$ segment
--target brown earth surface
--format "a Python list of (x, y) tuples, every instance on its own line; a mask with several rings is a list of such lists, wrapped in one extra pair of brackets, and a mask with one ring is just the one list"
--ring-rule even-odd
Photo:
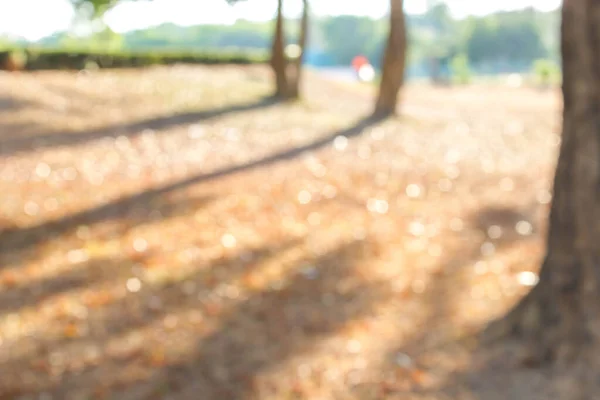
[(567, 386), (559, 378), (573, 376), (552, 370), (530, 370), (517, 365), (505, 354), (481, 347), (474, 335), (491, 320), (504, 314), (533, 284), (543, 251), (551, 182), (559, 141), (561, 103), (558, 92), (488, 85), (442, 89), (416, 83), (403, 91), (402, 117), (379, 122), (366, 117), (372, 106), (372, 87), (328, 82), (311, 72), (307, 78), (304, 101), (279, 105), (267, 99), (271, 78), (264, 67), (175, 67), (86, 73), (54, 72), (0, 74), (0, 339), (0, 399), (550, 399)]

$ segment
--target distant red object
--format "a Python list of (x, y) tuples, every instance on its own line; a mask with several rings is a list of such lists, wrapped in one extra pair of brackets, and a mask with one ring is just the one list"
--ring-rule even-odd
[(357, 72), (364, 66), (369, 64), (369, 62), (367, 58), (363, 56), (360, 55), (355, 57), (354, 58), (352, 61), (352, 66)]

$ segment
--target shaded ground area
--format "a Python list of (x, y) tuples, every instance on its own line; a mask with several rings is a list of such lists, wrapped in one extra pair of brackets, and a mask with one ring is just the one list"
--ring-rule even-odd
[(552, 371), (528, 371), (477, 347), (471, 336), (491, 319), (503, 313), (529, 288), (543, 252), (544, 223), (550, 199), (549, 187), (558, 144), (559, 106), (557, 93), (483, 86), (448, 89), (413, 86), (404, 91), (403, 118), (381, 121), (370, 119), (372, 87), (329, 82), (309, 73), (305, 102), (280, 105), (269, 100), (269, 72), (261, 67), (236, 68), (172, 67), (77, 74), (58, 72), (0, 75), (0, 230), (0, 399), (115, 399), (432, 399), (553, 398)]

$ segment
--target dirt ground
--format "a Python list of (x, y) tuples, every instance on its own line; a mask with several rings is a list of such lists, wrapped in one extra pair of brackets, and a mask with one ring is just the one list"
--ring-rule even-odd
[(526, 369), (481, 347), (473, 334), (508, 310), (534, 283), (543, 250), (551, 182), (559, 141), (561, 103), (558, 92), (496, 86), (441, 88), (413, 84), (403, 92), (402, 117), (380, 122), (367, 118), (373, 101), (370, 87), (329, 82), (309, 73), (303, 102), (276, 105), (266, 97), (270, 88), (268, 71), (260, 67), (175, 67), (86, 73), (57, 72), (0, 74), (0, 347), (0, 399), (466, 399), (557, 399), (556, 372)]

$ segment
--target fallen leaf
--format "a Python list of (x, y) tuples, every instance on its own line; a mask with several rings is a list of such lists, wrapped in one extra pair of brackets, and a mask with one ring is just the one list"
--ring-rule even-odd
[(164, 349), (160, 348), (153, 348), (147, 355), (147, 360), (151, 366), (158, 367), (164, 366), (166, 363), (166, 355)]
[(204, 310), (206, 314), (207, 315), (211, 317), (215, 317), (220, 315), (223, 309), (222, 305), (219, 304), (215, 302), (208, 302), (204, 304)]
[(83, 304), (88, 307), (94, 309), (92, 308), (96, 308), (112, 303), (114, 300), (114, 294), (103, 290), (91, 292), (83, 296)]
[(74, 338), (79, 336), (80, 335), (80, 331), (79, 327), (75, 324), (74, 323), (70, 323), (65, 326), (64, 331), (63, 331), (65, 336), (69, 338)]
[(242, 283), (243, 285), (246, 289), (255, 290), (261, 289), (264, 285), (263, 279), (257, 274), (255, 273), (249, 273), (244, 275), (242, 279)]
[(38, 371), (45, 372), (49, 372), (51, 368), (50, 365), (46, 359), (35, 359), (30, 364), (33, 369)]
[(412, 370), (411, 369), (410, 376), (411, 380), (416, 383), (420, 385), (425, 385), (428, 380), (428, 374), (423, 370), (416, 368)]
[(13, 288), (17, 286), (19, 282), (19, 280), (17, 274), (10, 272), (2, 275), (0, 279), (1, 284), (8, 288)]

